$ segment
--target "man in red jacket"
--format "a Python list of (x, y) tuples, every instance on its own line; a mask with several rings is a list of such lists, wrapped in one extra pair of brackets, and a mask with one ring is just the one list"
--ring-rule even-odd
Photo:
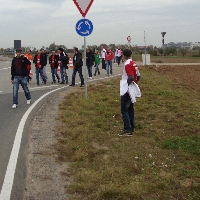
[[(109, 47), (107, 47), (105, 55), (106, 67), (108, 77), (110, 73), (112, 76), (112, 61), (114, 57), (114, 55), (112, 51), (111, 51)], [(110, 71), (109, 69), (110, 66)]]

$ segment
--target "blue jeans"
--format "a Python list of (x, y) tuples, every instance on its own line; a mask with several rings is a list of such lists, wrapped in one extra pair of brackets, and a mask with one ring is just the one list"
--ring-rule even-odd
[(124, 130), (133, 131), (134, 131), (134, 105), (131, 101), (130, 97), (128, 93), (127, 93), (122, 96), (121, 97), (121, 111), (122, 117), (124, 124)]
[(46, 66), (44, 66), (43, 69), (43, 74), (46, 80), (48, 79), (48, 78), (46, 74)]
[(116, 61), (119, 66), (121, 59), (121, 55), (120, 57), (116, 56)]
[(95, 64), (95, 72), (97, 72), (98, 71), (99, 73), (99, 64)]
[(65, 80), (67, 84), (68, 83), (68, 79), (67, 70), (65, 67), (60, 67), (60, 69), (61, 79), (64, 84)]
[(59, 82), (60, 78), (58, 74), (57, 73), (57, 68), (51, 68), (52, 77), (52, 81), (55, 83), (56, 82), (55, 78), (56, 76)]
[[(109, 71), (111, 72), (110, 73), (111, 75), (112, 73), (112, 61), (106, 61), (106, 66), (107, 74), (109, 75)], [(110, 69), (111, 70), (109, 70), (109, 67), (110, 65)]]
[(89, 77), (92, 77), (92, 66), (87, 66), (88, 72)]
[(18, 97), (19, 85), (20, 83), (23, 89), (27, 100), (30, 100), (31, 98), (30, 92), (27, 85), (28, 76), (24, 77), (14, 76), (13, 91), (13, 104), (19, 105), (18, 104)]
[(75, 79), (77, 71), (79, 74), (79, 76), (81, 80), (81, 85), (84, 85), (84, 79), (82, 73), (82, 67), (77, 68), (75, 67), (73, 68), (72, 79), (72, 85), (75, 85)]
[(43, 74), (43, 68), (36, 68), (36, 75), (37, 85), (39, 85), (39, 73), (41, 77), (42, 78), (44, 83), (46, 83), (46, 80), (44, 75)]

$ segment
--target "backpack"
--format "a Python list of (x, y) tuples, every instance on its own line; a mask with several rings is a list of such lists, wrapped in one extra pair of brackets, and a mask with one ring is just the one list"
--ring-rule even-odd
[(66, 53), (64, 57), (63, 56), (63, 61), (65, 64), (69, 64), (69, 57)]

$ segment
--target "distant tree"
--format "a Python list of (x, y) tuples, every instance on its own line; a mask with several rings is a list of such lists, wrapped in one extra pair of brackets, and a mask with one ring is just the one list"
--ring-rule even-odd
[(53, 43), (49, 45), (49, 51), (55, 51), (56, 50), (56, 46), (54, 41)]
[(163, 48), (159, 48), (157, 49), (160, 55), (163, 55), (164, 51), (164, 49)]
[(180, 52), (184, 58), (185, 54), (186, 55), (187, 50), (186, 49), (182, 47), (181, 49), (180, 47)]

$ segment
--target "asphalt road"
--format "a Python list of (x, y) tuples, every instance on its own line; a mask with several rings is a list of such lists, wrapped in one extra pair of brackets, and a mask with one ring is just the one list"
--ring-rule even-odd
[[(19, 92), (19, 103), (17, 109), (12, 109), (12, 85), (10, 80), (11, 78), (10, 72), (11, 60), (0, 56), (0, 76), (1, 80), (0, 89), (0, 191), (2, 191), (2, 187), (4, 183), (4, 179), (13, 146), (18, 128), (22, 118), (27, 111), (31, 105), (27, 105), (25, 96), (21, 86)], [(37, 104), (34, 108), (30, 113), (26, 121), (23, 131), (21, 143), (19, 153), (17, 160), (17, 164), (14, 176), (14, 180), (10, 199), (16, 200), (21, 199), (23, 194), (24, 188), (24, 182), (26, 174), (26, 157), (28, 138), (28, 131), (35, 113), (39, 110), (42, 105), (47, 98), (47, 97), (37, 103)], [(32, 67), (33, 79), (28, 85), (31, 93), (32, 104), (36, 101), (42, 96), (48, 92), (59, 88), (63, 90), (68, 90), (69, 86), (60, 84), (52, 84), (50, 69), (49, 64), (46, 68), (48, 79), (47, 85), (41, 83), (39, 87), (36, 84), (36, 80), (34, 72), (34, 67)], [(96, 77), (89, 81), (91, 82), (100, 79), (105, 79), (107, 73), (103, 70), (101, 70), (101, 75)], [(114, 77), (121, 73), (121, 68), (114, 64), (113, 67)], [(69, 83), (71, 83), (71, 79), (72, 69), (68, 69)], [(80, 84), (80, 79), (77, 73), (76, 82), (79, 82), (77, 88)], [(0, 195), (0, 200), (9, 200), (7, 199), (1, 199), (1, 193)], [(83, 69), (83, 75), (85, 72)]]

